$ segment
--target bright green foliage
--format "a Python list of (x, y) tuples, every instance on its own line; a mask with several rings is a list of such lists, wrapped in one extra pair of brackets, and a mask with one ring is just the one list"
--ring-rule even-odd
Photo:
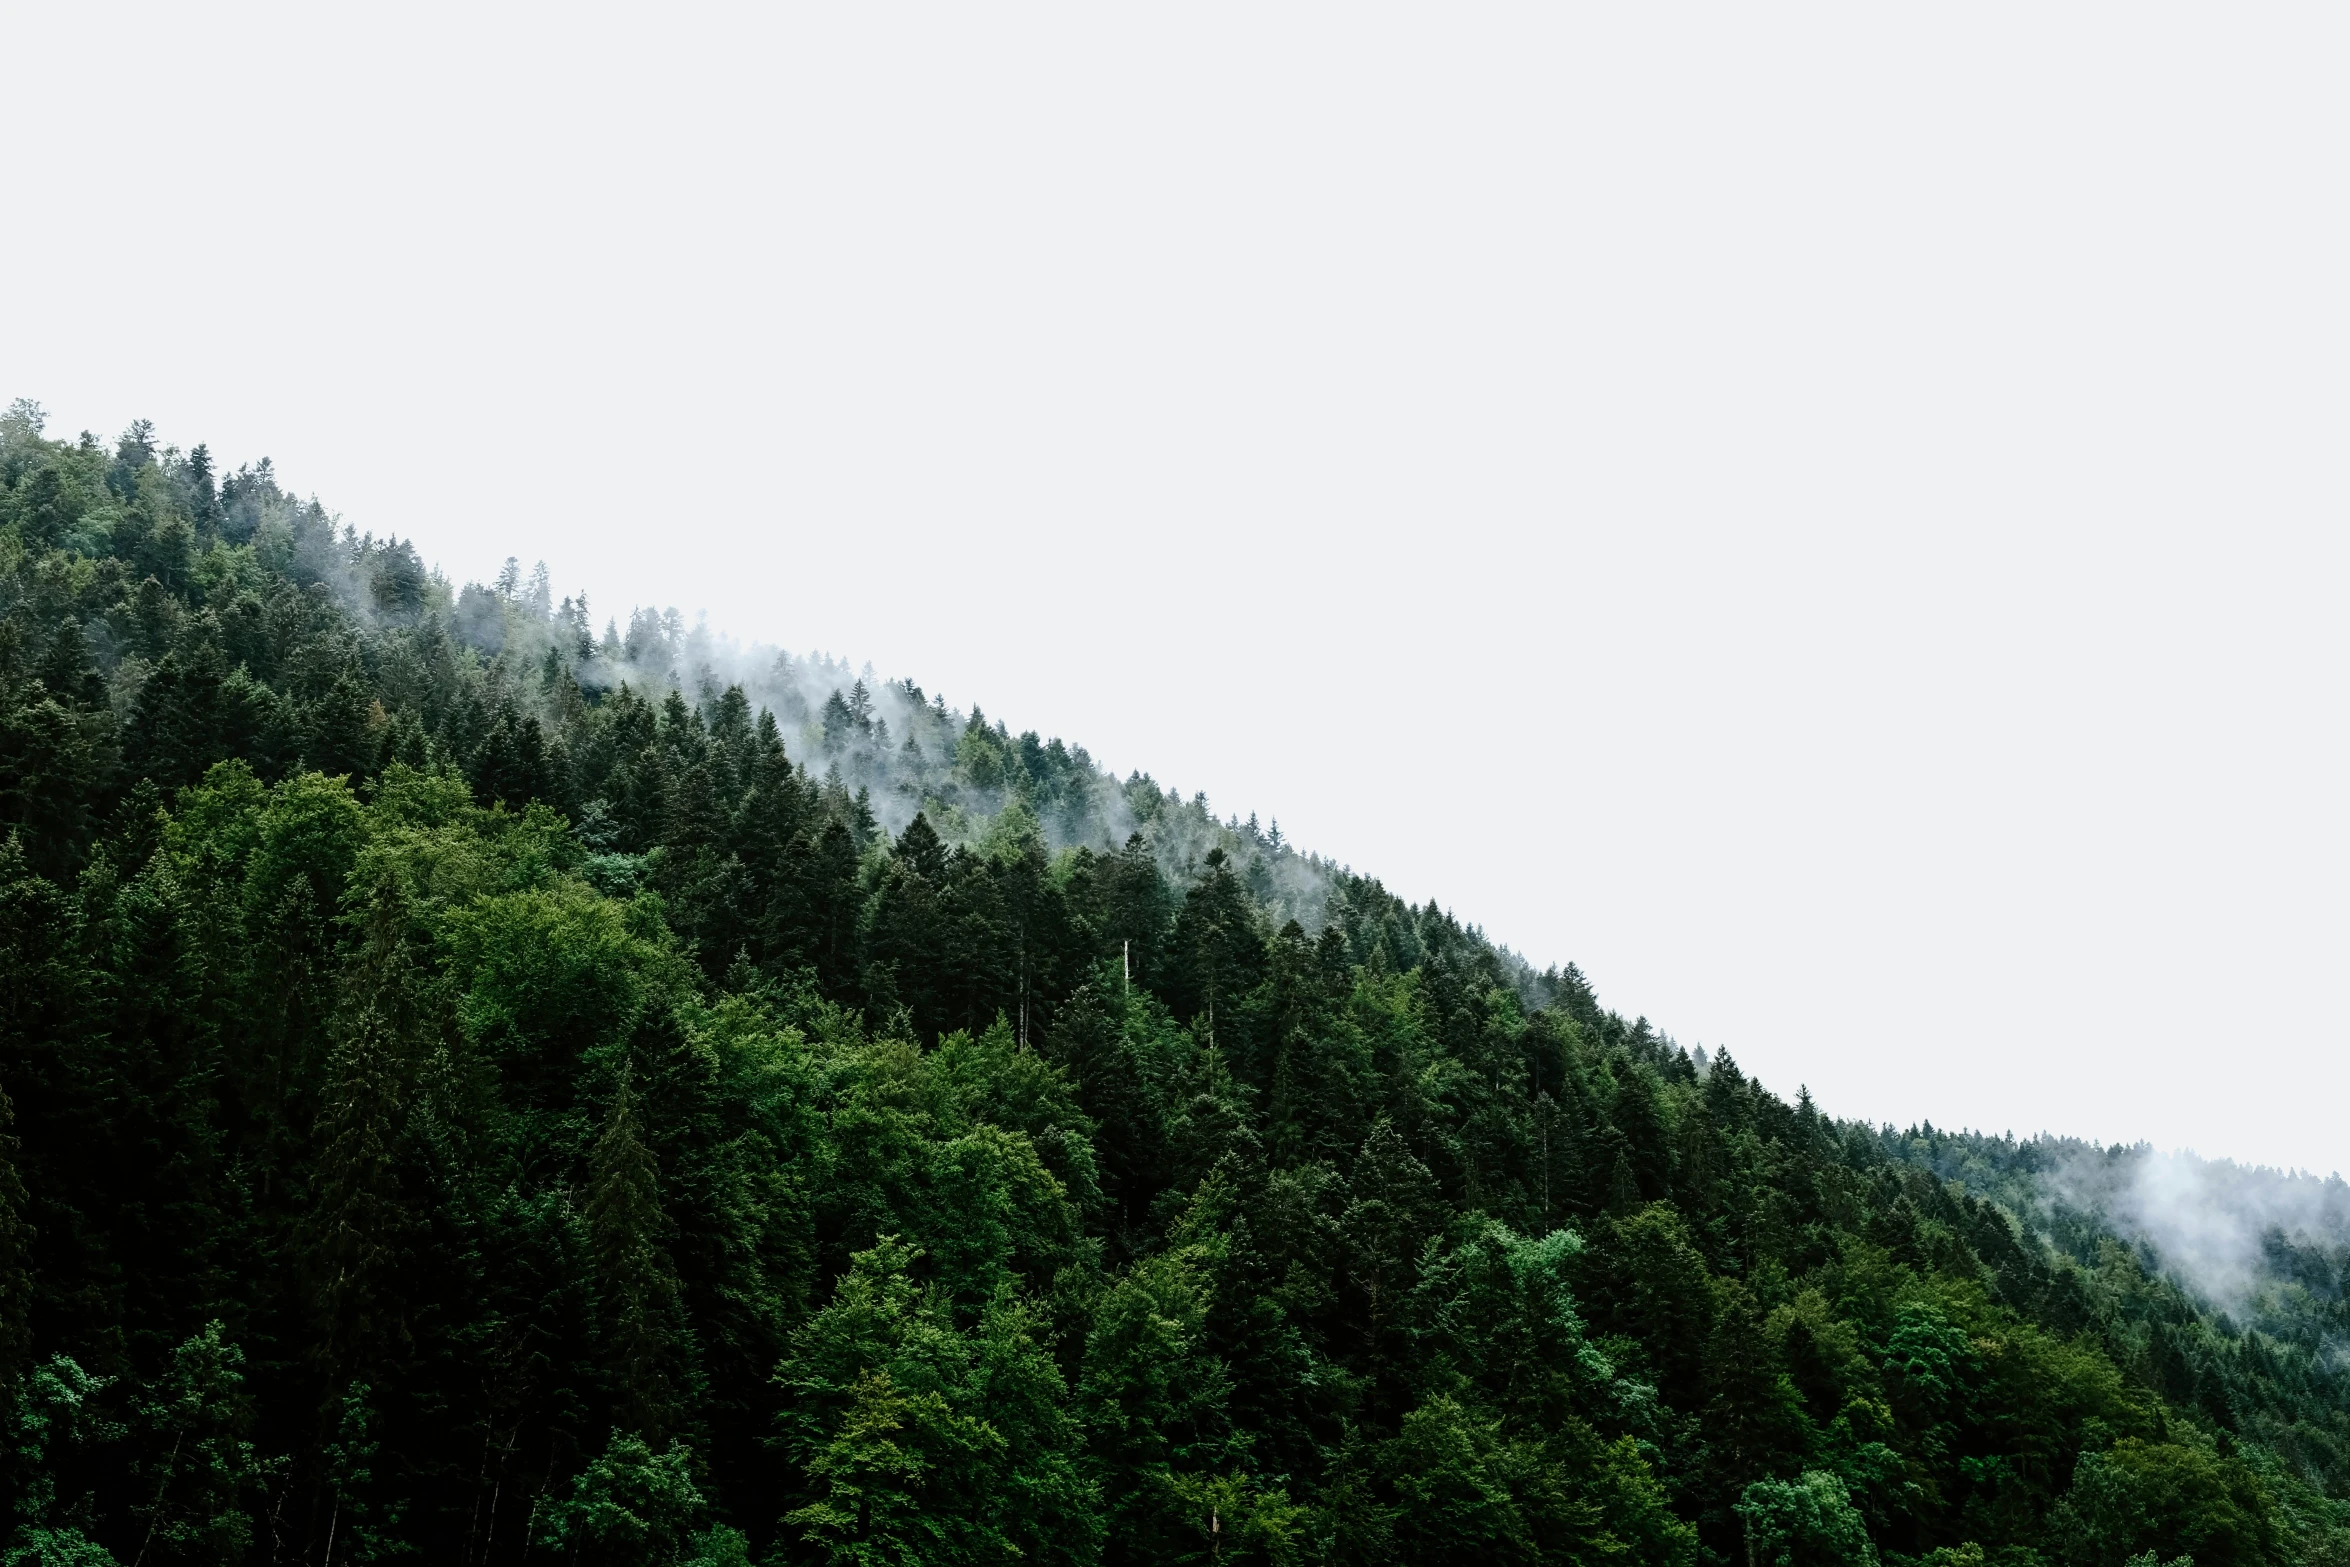
[(1862, 1521), (1835, 1475), (1811, 1469), (1791, 1481), (1762, 1481), (1748, 1486), (1736, 1509), (1746, 1524), (1754, 1560), (1766, 1567), (1873, 1567), (1879, 1558)]
[(25, 1528), (17, 1534), (0, 1559), (8, 1567), (117, 1567), (115, 1556), (77, 1529)]
[(1175, 1511), (1188, 1517), (1192, 1533), (1190, 1556), (1204, 1554), (1212, 1561), (1273, 1564), (1282, 1567), (1305, 1559), (1307, 1510), (1292, 1502), (1285, 1490), (1265, 1488), (1240, 1475), (1186, 1474), (1169, 1476)]
[(94, 1523), (95, 1499), (88, 1488), (87, 1459), (124, 1438), (125, 1428), (104, 1416), (102, 1404), (109, 1380), (91, 1376), (70, 1358), (58, 1354), (11, 1390), (7, 1408), (7, 1465), (15, 1500), (13, 1527), (0, 1561), (15, 1567), (20, 1563), (102, 1563), (112, 1558), (83, 1533)]
[(1076, 1467), (1076, 1424), (1067, 1407), (1061, 1374), (1036, 1341), (1037, 1317), (1006, 1290), (987, 1303), (974, 1327), (958, 1330), (937, 1293), (918, 1286), (910, 1275), (920, 1253), (886, 1236), (872, 1249), (857, 1253), (833, 1300), (801, 1330), (777, 1377), (792, 1396), (784, 1416), (785, 1444), (808, 1500), (784, 1520), (833, 1563), (888, 1564), (1091, 1560), (1100, 1535), (1095, 1495)]
[(403, 1553), (407, 1546), (397, 1533), (402, 1520), (403, 1503), (380, 1499), (373, 1465), (380, 1448), (373, 1435), (374, 1417), (368, 1401), (370, 1390), (364, 1383), (355, 1383), (345, 1392), (334, 1412), (335, 1429), (320, 1451), (332, 1507), (324, 1555), (328, 1561), (368, 1562)]
[(215, 1321), (174, 1350), (161, 1385), (134, 1406), (135, 1436), (141, 1451), (132, 1468), (133, 1514), (146, 1525), (139, 1553), (165, 1562), (226, 1563), (241, 1560), (252, 1537), (253, 1521), (246, 1504), (267, 1480), (269, 1468), (245, 1438), (252, 1416), (243, 1390), (242, 1351), (222, 1338), (221, 1325)]
[(697, 1559), (706, 1505), (693, 1480), (691, 1455), (681, 1442), (657, 1453), (640, 1437), (615, 1430), (605, 1448), (574, 1480), (569, 1497), (548, 1504), (540, 1522), (540, 1541), (565, 1559), (597, 1567), (668, 1567)]
[(2041, 1567), (2350, 1561), (2350, 1386), (2341, 1367), (2350, 1188), (2313, 1229), (2273, 1233), (2228, 1311), (2191, 1293), (2050, 1172), (2137, 1154), (1842, 1125), (1601, 1006), (1574, 968), (1538, 973), (1450, 917), (1055, 742), (820, 658), (731, 661), (673, 613), (604, 624), (515, 563), (492, 584), (451, 587), (401, 541), (353, 534), (256, 465), (228, 475), (134, 427), (118, 444), (49, 441), (23, 404), (0, 416), (0, 1472), (5, 1562), (924, 1563), (1732, 1563), (1744, 1560)]
[(1178, 1559), (1196, 1546), (1201, 1514), (1193, 1503), (1212, 1478), (1234, 1478), (1248, 1455), (1245, 1437), (1231, 1419), (1232, 1374), (1210, 1344), (1213, 1252), (1195, 1240), (1176, 1249), (1141, 1259), (1103, 1290), (1094, 1308), (1085, 1350), (1082, 1393), (1093, 1460), (1103, 1476), (1104, 1502), (1118, 1560)]

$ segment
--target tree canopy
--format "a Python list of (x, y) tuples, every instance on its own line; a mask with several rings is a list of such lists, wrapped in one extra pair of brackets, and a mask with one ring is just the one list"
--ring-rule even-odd
[(1574, 967), (1538, 971), (1453, 917), (1085, 755), (823, 659), (741, 658), (670, 613), (604, 629), (539, 573), (453, 588), (402, 541), (358, 534), (254, 464), (223, 475), (204, 448), (53, 440), (21, 402), (0, 423), (0, 1465), (7, 1562), (925, 1563), (2049, 1563), (2350, 1561), (2350, 1406), (2340, 1369), (2350, 1251), (2281, 1235), (2233, 1309), (2186, 1286), (2098, 1211), (2048, 1201), (2033, 1146), (1841, 1123), (1606, 1007)]

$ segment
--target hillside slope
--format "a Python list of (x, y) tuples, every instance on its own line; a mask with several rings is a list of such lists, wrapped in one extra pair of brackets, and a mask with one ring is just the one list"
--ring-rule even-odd
[(1837, 1123), (1602, 1007), (1573, 968), (1538, 973), (1450, 917), (1064, 747), (820, 661), (741, 655), (651, 615), (604, 635), (539, 577), (453, 590), (401, 543), (355, 535), (253, 466), (223, 477), (203, 452), (48, 440), (21, 403), (0, 426), (0, 1059), (13, 1128), (0, 1173), (0, 1355), (12, 1561), (448, 1561), (1200, 1562), (1981, 1561), (2117, 1564), (2148, 1550), (2224, 1564), (2350, 1560), (2337, 1254), (2295, 1255), (2298, 1317), (2239, 1318), (2183, 1289), (2094, 1212), (2052, 1216), (1938, 1139)]

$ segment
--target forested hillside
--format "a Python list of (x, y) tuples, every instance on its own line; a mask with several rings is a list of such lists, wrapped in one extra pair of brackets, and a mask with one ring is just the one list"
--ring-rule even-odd
[(0, 1377), (8, 1562), (613, 1563), (1899, 1563), (2350, 1562), (2342, 1250), (2291, 1238), (2259, 1254), (2257, 1311), (2184, 1288), (2095, 1206), (2051, 1205), (2015, 1145), (1842, 1124), (1602, 1007), (1573, 967), (1537, 972), (1450, 917), (1064, 746), (826, 660), (749, 656), (658, 615), (601, 631), (540, 574), (455, 589), (399, 541), (357, 535), (253, 465), (221, 473), (203, 449), (48, 439), (26, 403), (0, 426)]

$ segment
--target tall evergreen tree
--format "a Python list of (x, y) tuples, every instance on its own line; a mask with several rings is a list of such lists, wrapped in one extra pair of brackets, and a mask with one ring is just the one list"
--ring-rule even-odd
[(605, 1352), (623, 1428), (655, 1441), (676, 1427), (687, 1391), (676, 1323), (678, 1283), (662, 1242), (666, 1229), (654, 1159), (639, 1133), (630, 1071), (622, 1067), (590, 1158), (586, 1213), (589, 1239), (601, 1298)]

